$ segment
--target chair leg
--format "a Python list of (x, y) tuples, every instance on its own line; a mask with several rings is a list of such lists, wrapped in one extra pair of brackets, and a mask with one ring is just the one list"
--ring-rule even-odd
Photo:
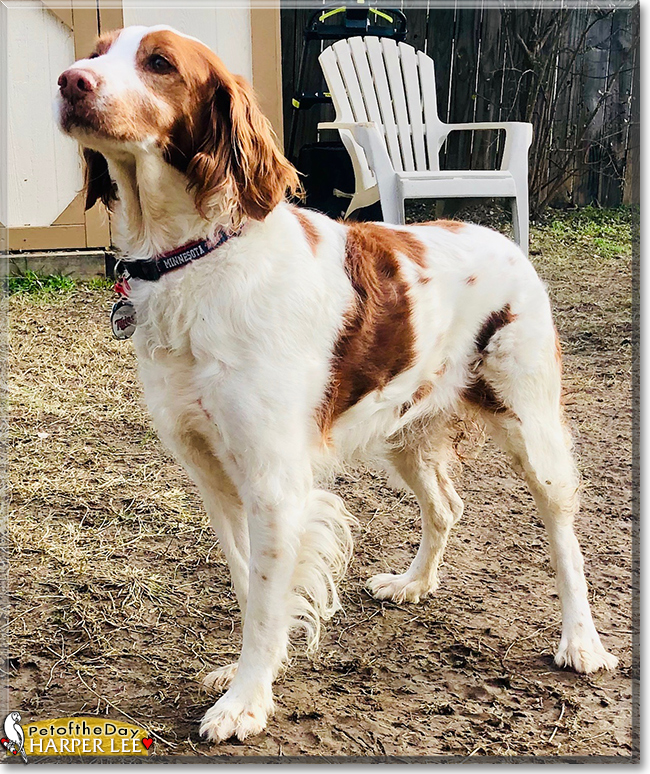
[(403, 225), (405, 222), (404, 200), (396, 187), (391, 190), (390, 196), (384, 196), (380, 198), (383, 221), (396, 225)]
[(518, 193), (516, 197), (511, 200), (512, 211), (514, 239), (526, 255), (528, 255), (529, 245), (529, 209), (527, 192), (522, 193)]

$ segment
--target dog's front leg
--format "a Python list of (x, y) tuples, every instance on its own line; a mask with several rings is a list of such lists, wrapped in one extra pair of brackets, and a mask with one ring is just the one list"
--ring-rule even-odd
[(264, 475), (252, 485), (246, 482), (242, 496), (248, 515), (250, 540), (249, 588), (247, 610), (243, 632), (243, 644), (236, 674), (228, 691), (205, 714), (200, 733), (217, 742), (235, 735), (242, 740), (263, 730), (273, 709), (272, 682), (286, 656), (290, 623), (290, 601), (295, 567), (309, 489), (309, 476), (304, 470), (290, 476), (278, 472)]

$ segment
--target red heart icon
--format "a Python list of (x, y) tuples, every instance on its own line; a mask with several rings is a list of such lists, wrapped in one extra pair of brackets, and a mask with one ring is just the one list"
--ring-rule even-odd
[(149, 749), (153, 742), (153, 738), (143, 738), (141, 741), (144, 746), (147, 750)]

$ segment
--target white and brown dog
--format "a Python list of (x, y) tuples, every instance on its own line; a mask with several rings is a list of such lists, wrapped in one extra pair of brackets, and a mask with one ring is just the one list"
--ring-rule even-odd
[(547, 529), (562, 611), (562, 634), (555, 662), (583, 672), (613, 668), (618, 661), (602, 647), (589, 610), (582, 556), (572, 527), (578, 504), (578, 479), (561, 407), (561, 357), (546, 290), (523, 252), (503, 235), (475, 225), (444, 221), (412, 226), (337, 222), (285, 202), (285, 195), (298, 187), (297, 174), (281, 153), (247, 83), (234, 74), (201, 42), (164, 27), (133, 27), (101, 36), (91, 57), (78, 61), (59, 77), (58, 115), (62, 129), (82, 144), (87, 164), (87, 207), (100, 197), (113, 208), (119, 246), (130, 262), (160, 266), (161, 257), (205, 253), (199, 260), (174, 259), (180, 267), (153, 277), (132, 269), (129, 294), (139, 321), (133, 339), (147, 403), (160, 436), (197, 484), (227, 560), (244, 621), (240, 660), (208, 675), (209, 684), (229, 689), (205, 714), (200, 731), (216, 742), (235, 735), (242, 739), (263, 729), (273, 708), (272, 682), (286, 658), (291, 628), (305, 627), (311, 647), (317, 643), (320, 622), (338, 610), (336, 583), (352, 552), (349, 515), (339, 497), (314, 487), (316, 481), (341, 461), (368, 460), (385, 468), (416, 494), (421, 510), (423, 540), (411, 565), (402, 575), (381, 574), (369, 579), (369, 589), (377, 599), (416, 602), (436, 589), (438, 568), (451, 527), (464, 509), (448, 474), (449, 423), (457, 413), (469, 411), (481, 419), (527, 481)]

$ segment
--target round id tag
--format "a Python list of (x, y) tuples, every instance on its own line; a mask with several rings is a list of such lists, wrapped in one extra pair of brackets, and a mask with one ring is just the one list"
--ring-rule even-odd
[(136, 314), (135, 309), (132, 303), (125, 299), (121, 299), (113, 304), (110, 318), (113, 335), (119, 340), (123, 340), (132, 336), (136, 327)]

